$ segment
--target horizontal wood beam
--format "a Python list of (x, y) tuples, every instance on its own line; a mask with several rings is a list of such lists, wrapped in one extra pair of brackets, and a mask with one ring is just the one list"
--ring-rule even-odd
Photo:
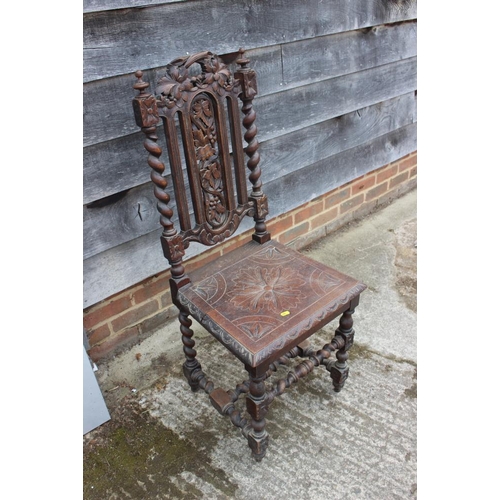
[(260, 3), (237, 0), (231, 3), (224, 0), (199, 0), (191, 2), (166, 3), (141, 9), (123, 9), (85, 14), (83, 23), (84, 43), (83, 71), (85, 82), (132, 72), (139, 68), (155, 68), (183, 54), (206, 50), (207, 40), (211, 40), (211, 50), (216, 53), (235, 53), (242, 45), (248, 49), (268, 46), (388, 23), (397, 22), (416, 18), (416, 0), (406, 4), (381, 1), (369, 2), (362, 0), (339, 0), (335, 2), (323, 2), (319, 0), (271, 0)]
[(189, 0), (83, 0), (83, 11), (84, 13), (105, 11), (118, 9), (133, 8), (142, 8), (155, 5), (162, 4), (184, 2), (191, 1)]
[(319, 161), (313, 164), (264, 184), (266, 193), (269, 193), (269, 217), (275, 217), (287, 212), (348, 182), (416, 150), (417, 146), (417, 123), (406, 126), (360, 145)]
[[(409, 21), (401, 24), (376, 26), (370, 29), (352, 31), (247, 51), (247, 55), (258, 74), (259, 97), (383, 65), (416, 56), (417, 52), (417, 21)], [(130, 103), (134, 93), (132, 88), (135, 78), (131, 73), (84, 84), (83, 92), (84, 115), (83, 119), (84, 147), (117, 138), (137, 132)], [(144, 79), (154, 85), (164, 74), (166, 67), (162, 66), (145, 72)], [(163, 64), (170, 62), (166, 59)]]

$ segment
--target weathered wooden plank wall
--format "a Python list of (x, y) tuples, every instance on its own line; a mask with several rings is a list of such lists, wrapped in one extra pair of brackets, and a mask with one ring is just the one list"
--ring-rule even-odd
[[(224, 55), (233, 53), (243, 46), (258, 73), (259, 95), (255, 102), (261, 147), (263, 177), (272, 217), (288, 211), (313, 198), (416, 149), (416, 3), (412, 0), (377, 0), (370, 2), (358, 0), (272, 0), (268, 1), (180, 0), (84, 0), (84, 9), (84, 308), (167, 268), (159, 244), (159, 225), (141, 134), (135, 125), (131, 105), (135, 69), (144, 69), (147, 80), (154, 83), (170, 60), (182, 54), (208, 50)], [(193, 244), (188, 253), (193, 256), (203, 249)], [(251, 227), (250, 219), (239, 231)]]

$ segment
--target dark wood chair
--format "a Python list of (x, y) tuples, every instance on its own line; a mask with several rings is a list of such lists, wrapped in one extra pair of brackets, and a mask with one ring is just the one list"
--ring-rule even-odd
[[(320, 365), (324, 365), (331, 377), (335, 391), (340, 391), (348, 376), (347, 358), (354, 336), (352, 315), (366, 286), (358, 281), (272, 240), (264, 222), (268, 213), (268, 200), (262, 189), (255, 121), (256, 115), (252, 102), (257, 92), (255, 71), (248, 67), (249, 61), (240, 49), (235, 74), (218, 56), (208, 51), (175, 59), (167, 67), (166, 74), (158, 82), (155, 96), (149, 93), (141, 71), (137, 71), (134, 87), (139, 93), (132, 101), (137, 124), (146, 136), (145, 143), (162, 228), (161, 245), (171, 267), (170, 285), (173, 303), (178, 307), (185, 361), (183, 371), (193, 391), (202, 388), (209, 396), (214, 407), (239, 427), (247, 439), (254, 458), (259, 462), (266, 453), (268, 434), (265, 427), (265, 416), (272, 401), (291, 385)], [(250, 379), (227, 391), (215, 387), (203, 371), (197, 357), (190, 316), (192, 316), (245, 365)], [(214, 246), (235, 233), (243, 217), (253, 217), (256, 229), (246, 244), (187, 275), (183, 263), (185, 250), (191, 242)], [(167, 184), (157, 133), (160, 117), (163, 122), (180, 229), (176, 230), (166, 188)], [(317, 351), (308, 346), (307, 338), (339, 315), (340, 321), (333, 340)], [(304, 358), (285, 377), (266, 387), (266, 381), (280, 365), (298, 356)], [(235, 406), (241, 394), (246, 394), (247, 421)], [(247, 144), (243, 149), (238, 97), (242, 102), (244, 137)], [(247, 188), (244, 153), (248, 156), (249, 183)]]

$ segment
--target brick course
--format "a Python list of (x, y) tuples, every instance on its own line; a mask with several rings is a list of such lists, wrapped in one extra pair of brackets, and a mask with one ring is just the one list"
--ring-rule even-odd
[(146, 281), (143, 286), (138, 289), (133, 295), (134, 300), (135, 304), (139, 304), (151, 298), (151, 296), (159, 294), (165, 290), (169, 288), (169, 275), (165, 275), (160, 277), (156, 277), (155, 279)]
[(338, 187), (331, 195), (326, 195), (325, 200), (325, 210), (339, 204), (343, 201), (349, 198), (351, 193), (351, 189), (352, 188), (348, 187), (343, 189)]
[(374, 185), (376, 180), (376, 176), (374, 175), (364, 176), (360, 181), (354, 183), (352, 186), (351, 190), (353, 195), (360, 192), (361, 191), (366, 191), (366, 190)]
[(303, 235), (307, 233), (309, 228), (309, 222), (307, 221), (299, 225), (293, 227), (287, 231), (278, 235), (278, 241), (283, 244), (286, 244), (298, 237)]
[(324, 225), (330, 222), (336, 218), (338, 214), (338, 207), (336, 206), (330, 209), (323, 212), (319, 215), (310, 220), (311, 225), (311, 229), (315, 229)]
[(355, 196), (353, 197), (341, 204), (340, 208), (340, 212), (343, 214), (364, 202), (364, 194), (362, 193)]
[(390, 164), (386, 167), (383, 167), (377, 175), (376, 179), (376, 183), (378, 184), (394, 176), (398, 171), (398, 165), (396, 164)]
[(294, 220), (295, 224), (299, 224), (312, 217), (320, 213), (324, 210), (323, 205), (323, 200), (319, 200), (319, 201), (309, 205), (306, 205), (304, 209), (299, 212), (294, 214)]
[(156, 300), (152, 301), (149, 301), (142, 305), (136, 308), (130, 310), (119, 316), (111, 322), (114, 331), (118, 331), (138, 323), (142, 319), (147, 317), (156, 312), (159, 308), (158, 302)]
[(90, 345), (94, 345), (101, 342), (111, 335), (111, 332), (108, 324), (104, 322), (104, 324), (94, 329), (90, 329), (88, 332), (88, 338)]
[(287, 230), (293, 226), (293, 215), (289, 215), (285, 217), (279, 217), (271, 221), (267, 222), (267, 227), (271, 234), (275, 235)]
[(410, 172), (406, 171), (394, 177), (390, 180), (390, 186), (389, 184), (390, 189), (394, 188), (395, 187), (409, 178), (409, 173)]
[(365, 197), (365, 201), (370, 201), (377, 198), (388, 190), (388, 182), (386, 181), (369, 190), (366, 194)]
[[(385, 205), (416, 186), (417, 166), (417, 155), (416, 151), (333, 190), (287, 213), (267, 221), (267, 228), (275, 239), (294, 248), (299, 249), (336, 230), (351, 221), (363, 217), (377, 208)], [(171, 301), (169, 285), (170, 272), (166, 270), (85, 310), (84, 311), (84, 326), (87, 332), (90, 346), (89, 354), (94, 361), (113, 354), (119, 349), (143, 337), (167, 320), (175, 316), (178, 311)], [(249, 230), (185, 262), (187, 273), (245, 244), (253, 231)]]
[(125, 296), (116, 299), (112, 299), (108, 302), (102, 303), (91, 309), (84, 317), (83, 323), (86, 329), (90, 329), (109, 318), (128, 310), (132, 304), (131, 298), (129, 296)]

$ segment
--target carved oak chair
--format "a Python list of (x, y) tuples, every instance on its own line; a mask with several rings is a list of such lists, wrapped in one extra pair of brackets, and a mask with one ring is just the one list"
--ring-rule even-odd
[[(257, 462), (265, 455), (268, 439), (264, 418), (272, 401), (291, 385), (322, 364), (329, 371), (335, 392), (340, 392), (348, 376), (347, 358), (354, 336), (352, 315), (366, 286), (358, 281), (272, 240), (264, 222), (268, 213), (268, 201), (262, 190), (255, 112), (251, 103), (257, 93), (256, 74), (241, 48), (234, 75), (218, 56), (208, 51), (175, 59), (167, 66), (166, 73), (158, 82), (155, 96), (148, 92), (149, 83), (142, 81), (143, 72), (137, 70), (134, 88), (140, 93), (132, 100), (136, 122), (146, 136), (144, 147), (149, 153), (148, 159), (162, 228), (161, 245), (171, 267), (170, 285), (173, 303), (178, 307), (185, 362), (182, 370), (193, 392), (201, 388), (209, 395), (212, 405), (242, 431)], [(192, 316), (245, 365), (250, 379), (227, 391), (216, 387), (203, 371), (197, 357), (190, 316)], [(214, 246), (235, 233), (243, 217), (253, 217), (256, 229), (247, 243), (188, 275), (183, 265), (185, 250), (191, 242)], [(160, 158), (162, 150), (158, 144), (157, 128), (160, 118), (163, 122), (180, 229), (176, 230), (166, 188), (165, 167)], [(338, 316), (340, 321), (333, 340), (315, 352), (308, 344), (308, 337)], [(298, 356), (304, 359), (283, 378), (266, 387), (266, 381), (279, 366)], [(246, 395), (247, 420), (235, 406), (242, 393)], [(243, 148), (238, 97), (242, 102), (244, 136), (247, 146)], [(245, 173), (244, 151), (248, 157), (250, 194)], [(187, 196), (192, 200), (192, 216)], [(185, 167), (184, 173), (181, 146), (183, 151)]]

